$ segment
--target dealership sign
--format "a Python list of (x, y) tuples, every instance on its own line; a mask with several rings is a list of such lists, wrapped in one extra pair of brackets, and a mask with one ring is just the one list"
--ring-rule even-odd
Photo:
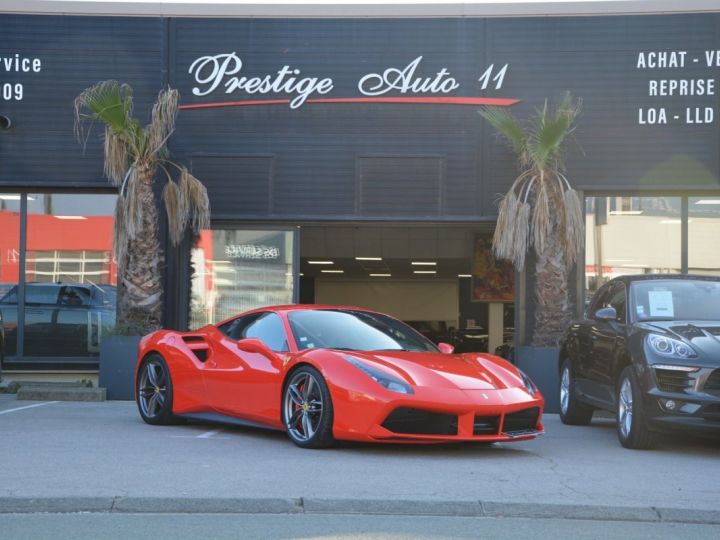
[[(420, 55), (403, 67), (388, 67), (381, 72), (367, 73), (358, 78), (357, 88), (362, 97), (328, 97), (334, 89), (333, 78), (313, 74), (307, 75), (289, 65), (285, 65), (273, 73), (256, 75), (245, 75), (243, 60), (234, 52), (199, 57), (191, 63), (188, 72), (194, 79), (193, 95), (200, 97), (210, 96), (219, 91), (229, 95), (238, 92), (260, 96), (281, 94), (290, 95), (289, 99), (267, 99), (185, 105), (184, 109), (269, 104), (287, 104), (294, 110), (306, 103), (352, 103), (373, 102), (396, 103), (436, 103), (470, 105), (486, 105), (509, 106), (520, 100), (509, 99), (451, 96), (461, 85), (444, 66), (431, 77), (422, 76), (417, 73), (424, 57)], [(508, 68), (508, 63), (498, 69), (492, 64), (481, 73), (478, 80), (483, 91), (490, 86), (496, 90), (501, 90)]]

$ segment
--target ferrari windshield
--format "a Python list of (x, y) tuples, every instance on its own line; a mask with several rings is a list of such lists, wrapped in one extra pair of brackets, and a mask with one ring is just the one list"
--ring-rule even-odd
[(428, 340), (408, 326), (392, 318), (376, 313), (352, 310), (297, 310), (289, 313), (288, 318), (295, 340), (299, 350), (319, 348), (366, 351), (389, 350), (428, 351), (437, 352), (437, 348)]
[(720, 320), (720, 281), (677, 279), (679, 280), (662, 280), (642, 281), (634, 282), (631, 288), (635, 313), (638, 321), (657, 320)]

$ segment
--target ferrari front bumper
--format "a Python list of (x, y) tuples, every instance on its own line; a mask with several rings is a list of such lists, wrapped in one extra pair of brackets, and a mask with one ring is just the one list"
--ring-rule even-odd
[(534, 397), (522, 388), (495, 390), (465, 390), (446, 388), (416, 388), (413, 395), (399, 394), (381, 389), (371, 393), (351, 391), (334, 396), (335, 419), (333, 432), (337, 439), (349, 440), (387, 442), (427, 442), (475, 441), (480, 442), (513, 441), (531, 439), (543, 433), (541, 418), (544, 402), (539, 392)]

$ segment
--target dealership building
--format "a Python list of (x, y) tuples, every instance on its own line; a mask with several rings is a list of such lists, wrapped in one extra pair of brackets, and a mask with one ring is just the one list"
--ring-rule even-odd
[(103, 176), (101, 128), (79, 143), (73, 131), (73, 100), (84, 88), (111, 78), (133, 87), (136, 115), (145, 121), (160, 88), (178, 88), (181, 107), (170, 145), (173, 160), (186, 165), (209, 189), (212, 228), (176, 248), (165, 242), (165, 320), (167, 327), (194, 328), (253, 307), (294, 302), (357, 305), (387, 312), (442, 340), (461, 334), (491, 351), (506, 343), (527, 355), (534, 310), (532, 275), (495, 264), (488, 255), (500, 198), (518, 174), (517, 160), (477, 112), (482, 105), (507, 106), (521, 119), (568, 91), (582, 100), (582, 112), (567, 161), (567, 176), (585, 200), (586, 241), (571, 283), (571, 295), (580, 315), (587, 297), (612, 276), (658, 272), (720, 274), (720, 8), (712, 1), (485, 2), (398, 4), (335, 4), (112, 2), (10, 0), (3, 3), (0, 67), (0, 304), (5, 336), (2, 370), (5, 377), (92, 377), (97, 371), (101, 343), (114, 324), (116, 269), (112, 252), (115, 191)]

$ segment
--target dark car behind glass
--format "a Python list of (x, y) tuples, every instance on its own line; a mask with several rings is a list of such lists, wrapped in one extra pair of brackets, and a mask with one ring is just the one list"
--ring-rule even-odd
[(560, 369), (560, 415), (565, 424), (589, 424), (596, 408), (616, 412), (618, 437), (623, 446), (630, 448), (650, 448), (656, 444), (658, 431), (686, 429), (713, 435), (720, 435), (720, 276), (664, 275), (621, 276), (608, 282), (595, 293), (583, 319), (572, 324), (561, 344)]
[[(28, 283), (25, 287), (24, 356), (53, 356), (74, 357), (93, 356), (98, 354), (102, 335), (115, 325), (116, 299), (116, 288), (110, 285), (47, 283)], [(5, 332), (5, 356), (15, 356), (17, 352), (18, 296), (18, 288), (15, 284), (0, 300), (0, 315)]]

